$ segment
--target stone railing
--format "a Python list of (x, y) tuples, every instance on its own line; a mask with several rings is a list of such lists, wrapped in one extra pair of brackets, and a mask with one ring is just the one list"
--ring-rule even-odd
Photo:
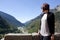
[[(5, 35), (5, 36), (4, 40), (39, 40), (40, 38), (39, 34), (37, 33), (33, 33), (31, 34), (9, 34)], [(60, 40), (60, 34), (55, 34), (55, 40)]]

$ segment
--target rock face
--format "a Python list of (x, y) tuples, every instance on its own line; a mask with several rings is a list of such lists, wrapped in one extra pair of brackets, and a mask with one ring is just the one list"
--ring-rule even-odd
[(56, 7), (57, 11), (60, 11), (60, 5), (59, 5)]
[[(37, 34), (34, 33), (32, 34), (9, 34), (5, 36), (5, 40), (40, 40), (40, 35), (36, 33)], [(55, 34), (55, 40), (60, 40), (60, 34)]]

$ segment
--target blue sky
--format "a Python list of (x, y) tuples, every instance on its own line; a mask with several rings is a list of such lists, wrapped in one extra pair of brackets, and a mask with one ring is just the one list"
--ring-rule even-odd
[(60, 0), (0, 0), (0, 11), (2, 11), (9, 14), (13, 16), (18, 20), (23, 23), (32, 19), (38, 16), (41, 12), (41, 5), (44, 3), (49, 3), (51, 8), (51, 9), (56, 7), (56, 6), (60, 4)]

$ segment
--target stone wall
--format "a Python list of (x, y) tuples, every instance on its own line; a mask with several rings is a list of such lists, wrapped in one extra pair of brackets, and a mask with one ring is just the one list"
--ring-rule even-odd
[[(31, 34), (9, 34), (5, 35), (5, 36), (4, 40), (39, 40), (40, 38), (39, 34), (35, 33)], [(60, 40), (60, 34), (55, 34), (55, 40)]]

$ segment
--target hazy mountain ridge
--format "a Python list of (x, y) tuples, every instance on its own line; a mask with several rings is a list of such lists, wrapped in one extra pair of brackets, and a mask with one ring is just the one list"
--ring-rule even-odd
[(24, 26), (24, 24), (20, 22), (12, 16), (8, 14), (1, 11), (0, 12), (0, 16), (7, 21), (10, 25), (18, 27), (20, 27)]

